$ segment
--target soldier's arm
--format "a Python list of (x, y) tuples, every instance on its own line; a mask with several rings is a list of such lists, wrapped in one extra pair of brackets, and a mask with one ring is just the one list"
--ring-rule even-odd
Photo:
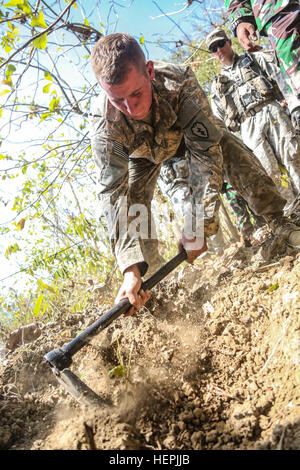
[[(216, 216), (219, 206), (219, 191), (222, 185), (223, 180), (222, 173), (222, 155), (219, 143), (223, 133), (216, 127), (212, 111), (206, 96), (199, 84), (193, 72), (188, 68), (186, 72), (185, 78), (180, 97), (179, 121), (183, 130), (184, 138), (186, 146), (195, 160), (200, 164), (196, 166), (199, 170), (199, 178), (205, 179), (205, 183), (200, 187), (193, 188), (193, 196), (195, 204), (203, 203), (204, 213), (204, 237), (206, 238), (216, 233), (218, 229), (218, 224), (216, 220)], [(193, 173), (192, 177), (197, 181), (197, 175)]]
[(262, 47), (254, 43), (258, 38), (256, 34), (257, 24), (255, 19), (250, 1), (246, 0), (225, 0), (225, 5), (229, 13), (230, 25), (233, 35), (237, 37), (241, 46), (246, 50), (250, 52), (254, 52), (258, 51), (262, 49)]
[(105, 217), (109, 233), (111, 247), (116, 259), (121, 272), (124, 273), (126, 269), (135, 264), (139, 267), (142, 276), (147, 269), (147, 263), (145, 263), (139, 238), (132, 239), (127, 230), (127, 218), (125, 221), (121, 218), (127, 217), (128, 193), (128, 165), (129, 161), (128, 150), (121, 142), (112, 138), (107, 133), (105, 121), (95, 99), (91, 106), (90, 121), (90, 135), (93, 158), (98, 169), (98, 175), (97, 194), (100, 206), (100, 214)]
[(225, 0), (225, 6), (229, 14), (229, 18), (233, 34), (235, 34), (235, 30), (238, 24), (244, 22), (251, 23), (256, 29), (256, 24), (250, 0)]

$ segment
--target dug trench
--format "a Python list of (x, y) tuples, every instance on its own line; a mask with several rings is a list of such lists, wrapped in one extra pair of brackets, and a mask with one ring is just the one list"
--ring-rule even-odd
[[(265, 263), (260, 262), (252, 249), (235, 245), (218, 257), (199, 260), (194, 266), (184, 264), (153, 289), (148, 305), (132, 317), (121, 316), (74, 356), (72, 370), (99, 395), (111, 401), (111, 405), (92, 409), (79, 405), (58, 383), (43, 358), (47, 352), (68, 342), (100, 315), (97, 300), (86, 311), (52, 323), (34, 325), (39, 332), (28, 342), (17, 346), (7, 354), (1, 364), (0, 395), (0, 448), (13, 450), (102, 449), (139, 450), (146, 449), (237, 450), (246, 449), (295, 450), (300, 448), (299, 386), (300, 377), (299, 364), (300, 254), (290, 252)], [(102, 313), (112, 305), (101, 305)]]

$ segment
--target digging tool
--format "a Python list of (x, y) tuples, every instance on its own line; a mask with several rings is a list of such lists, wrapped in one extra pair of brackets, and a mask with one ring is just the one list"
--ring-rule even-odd
[[(70, 342), (61, 348), (52, 350), (43, 357), (50, 366), (53, 373), (60, 384), (81, 404), (91, 406), (106, 405), (110, 403), (98, 395), (75, 375), (69, 368), (72, 363), (72, 356), (86, 345), (90, 339), (108, 326), (121, 315), (127, 312), (131, 306), (128, 299), (124, 299), (113, 307), (82, 332)], [(152, 288), (164, 278), (187, 258), (187, 254), (184, 249), (162, 267), (148, 279), (142, 283), (141, 289), (148, 290)]]

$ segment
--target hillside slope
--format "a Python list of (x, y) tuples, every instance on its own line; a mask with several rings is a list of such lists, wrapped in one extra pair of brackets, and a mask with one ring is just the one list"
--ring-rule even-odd
[[(186, 264), (156, 287), (146, 308), (133, 317), (120, 317), (74, 356), (73, 371), (99, 394), (111, 400), (112, 405), (94, 410), (84, 408), (62, 389), (43, 360), (43, 355), (54, 348), (63, 345), (98, 317), (100, 305), (97, 301), (86, 311), (55, 323), (45, 325), (39, 324), (37, 338), (12, 350), (1, 364), (0, 393), (0, 449), (195, 449), (300, 449), (299, 366), (300, 254), (291, 253), (264, 263), (258, 260), (255, 250), (236, 245), (225, 251), (222, 257), (199, 260), (194, 267)], [(122, 362), (124, 367), (121, 374), (108, 373)], [(109, 309), (111, 305), (101, 305), (102, 312)]]

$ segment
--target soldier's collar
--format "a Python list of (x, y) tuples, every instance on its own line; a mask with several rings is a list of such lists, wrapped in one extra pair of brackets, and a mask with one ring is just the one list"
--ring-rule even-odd
[[(158, 89), (153, 82), (151, 82), (152, 88), (152, 126), (155, 130), (156, 135), (165, 133), (163, 131), (170, 129), (177, 120), (177, 115), (167, 100), (159, 93)], [(127, 122), (134, 121), (134, 127), (138, 132), (138, 129), (143, 130), (151, 125), (144, 121), (133, 120), (126, 116)]]
[(224, 66), (223, 65), (222, 69), (227, 70), (232, 68), (236, 63), (239, 58), (239, 57), (235, 52), (234, 54), (233, 61), (230, 65)]
[(153, 124), (154, 128), (162, 130), (162, 128), (166, 129), (170, 129), (177, 120), (177, 115), (169, 103), (160, 93), (154, 82), (152, 82), (152, 98), (153, 96), (152, 104), (152, 108)]

